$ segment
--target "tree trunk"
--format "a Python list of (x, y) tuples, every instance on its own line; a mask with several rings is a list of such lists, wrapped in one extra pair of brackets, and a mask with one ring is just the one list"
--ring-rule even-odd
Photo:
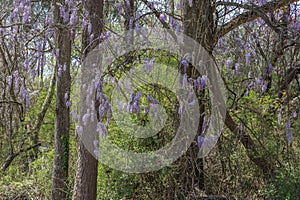
[(189, 1), (185, 1), (185, 7), (183, 15), (183, 23), (184, 33), (188, 36), (192, 38), (200, 44), (205, 50), (211, 54), (215, 45), (214, 36), (214, 31), (215, 27), (214, 23), (213, 14), (212, 0), (197, 0), (199, 1), (193, 0), (193, 2), (191, 8), (188, 2)]
[[(84, 137), (85, 132), (84, 130), (79, 139), (78, 157), (77, 164), (75, 182), (74, 188), (73, 199), (80, 200), (95, 200), (97, 196), (97, 184), (98, 166), (98, 162), (96, 158), (86, 149), (81, 138)], [(86, 0), (84, 3), (84, 10), (89, 13), (90, 21), (92, 25), (92, 29), (89, 35), (88, 30), (83, 31), (82, 45), (83, 53), (83, 60), (88, 54), (94, 48), (99, 44), (99, 39), (98, 39), (102, 32), (103, 28), (103, 0)], [(90, 43), (90, 34), (94, 34), (94, 42)], [(94, 139), (90, 136), (85, 138), (91, 140), (90, 142), (92, 143)], [(85, 71), (83, 68), (82, 70), (83, 74)], [(98, 138), (95, 139), (98, 140)]]
[[(214, 27), (213, 14), (211, 3), (211, 0), (194, 0), (190, 6), (188, 1), (186, 1), (183, 6), (183, 22), (184, 34), (192, 38), (199, 43), (207, 50), (209, 54), (212, 54), (214, 44), (213, 31)], [(204, 190), (204, 164), (203, 159), (197, 157), (199, 150), (197, 143), (197, 138), (196, 138), (187, 152), (184, 159), (186, 163), (187, 168), (183, 178), (180, 178), (181, 185), (185, 187), (183, 188), (184, 193), (194, 192), (196, 188)], [(203, 102), (204, 92), (197, 94), (199, 106), (199, 111), (201, 116), (198, 128), (198, 133), (201, 133), (203, 122), (203, 115), (205, 108)], [(187, 76), (190, 77), (195, 78), (201, 74), (193, 70), (195, 66), (189, 65), (187, 72)]]
[[(225, 24), (217, 30), (214, 20), (213, 16), (214, 8), (211, 0), (204, 1), (202, 0), (197, 1), (193, 0), (192, 3), (193, 3), (192, 7), (189, 6), (187, 1), (185, 1), (184, 9), (183, 17), (184, 15), (183, 21), (184, 33), (198, 42), (206, 49), (208, 53), (212, 55), (213, 50), (218, 39), (223, 36), (230, 31), (245, 23), (253, 20), (259, 17), (258, 13), (251, 10), (239, 15), (229, 22)], [(274, 166), (272, 162), (269, 162), (266, 158), (259, 156), (259, 152), (254, 142), (249, 134), (243, 133), (241, 140), (241, 142), (247, 151), (247, 154), (251, 161), (253, 162), (261, 169), (265, 176), (269, 178), (272, 174), (274, 170)], [(261, 7), (266, 13), (274, 11), (274, 7), (279, 8), (294, 2), (296, 2), (292, 0), (279, 0), (277, 4), (272, 1)], [(238, 130), (238, 126), (233, 120), (227, 111), (225, 122), (225, 124), (233, 133), (237, 134)], [(201, 168), (202, 166), (201, 172), (203, 169), (203, 161), (201, 159), (197, 164)], [(203, 180), (204, 176), (200, 173), (198, 177)], [(202, 182), (199, 187), (204, 186), (204, 183)], [(200, 122), (201, 125), (201, 119)]]
[(56, 48), (59, 52), (56, 62), (56, 89), (55, 132), (55, 146), (54, 159), (52, 181), (52, 191), (51, 198), (54, 200), (68, 199), (68, 172), (69, 150), (69, 135), (70, 127), (69, 108), (66, 104), (66, 96), (70, 94), (71, 79), (70, 72), (71, 50), (71, 46), (70, 31), (67, 27), (60, 15), (59, 6), (57, 6), (56, 1), (54, 1), (55, 9), (54, 14), (54, 18), (56, 25)]

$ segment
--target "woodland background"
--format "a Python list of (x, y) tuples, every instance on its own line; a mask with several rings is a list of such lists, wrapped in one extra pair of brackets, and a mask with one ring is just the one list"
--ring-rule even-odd
[[(195, 199), (212, 195), (221, 195), (229, 199), (300, 199), (300, 78), (300, 51), (300, 2), (295, 0), (142, 0), (52, 0), (1, 0), (0, 15), (0, 125), (0, 199), (153, 199)], [(212, 56), (221, 74), (226, 88), (227, 102), (225, 126), (216, 146), (204, 160), (197, 157), (201, 140), (202, 128), (205, 132), (205, 117), (201, 118), (199, 125), (199, 135), (186, 154), (171, 165), (156, 172), (141, 174), (130, 174), (112, 169), (98, 162), (85, 148), (76, 131), (77, 127), (73, 121), (76, 98), (72, 96), (76, 87), (75, 79), (81, 70), (81, 62), (93, 48), (114, 33), (122, 34), (126, 30), (142, 27), (150, 30), (155, 25), (170, 29), (171, 32), (182, 32), (199, 42)], [(118, 145), (124, 148), (142, 151), (149, 151), (161, 146), (173, 136), (177, 118), (170, 114), (171, 123), (154, 139), (148, 138), (143, 140), (117, 136), (123, 134), (112, 121), (107, 129), (107, 137), (115, 140)], [(129, 68), (142, 57), (141, 65), (145, 64), (144, 60), (155, 57), (155, 61), (166, 64), (177, 63), (179, 71), (184, 64), (188, 69), (185, 75), (193, 81), (202, 76), (192, 73), (193, 66), (175, 58), (170, 59), (164, 53), (149, 51), (124, 64), (122, 58), (117, 65)], [(172, 112), (178, 113), (178, 107), (170, 102), (176, 101), (175, 96), (164, 91), (151, 88), (147, 91)], [(208, 119), (210, 107), (206, 85), (198, 90), (199, 103), (202, 113), (206, 113)], [(114, 77), (117, 79), (122, 75), (122, 71)], [(110, 113), (107, 109), (105, 116)]]

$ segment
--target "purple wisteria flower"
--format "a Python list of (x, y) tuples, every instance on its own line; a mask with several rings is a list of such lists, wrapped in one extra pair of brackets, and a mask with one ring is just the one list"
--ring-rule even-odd
[(28, 70), (30, 65), (29, 60), (26, 59), (24, 62), (24, 69), (27, 70)]
[(52, 15), (51, 13), (48, 13), (46, 17), (46, 25), (52, 25), (53, 24), (53, 20)]
[(9, 86), (13, 85), (12, 84), (13, 79), (12, 76), (8, 76), (7, 78), (8, 80), (7, 81)]
[(277, 123), (280, 124), (282, 117), (281, 113), (281, 109), (278, 109), (277, 119)]
[(167, 15), (165, 13), (161, 13), (159, 19), (164, 22), (166, 22), (167, 19)]
[(100, 40), (105, 40), (110, 38), (111, 36), (111, 32), (109, 31), (106, 32), (101, 34), (100, 36)]
[(24, 10), (23, 16), (22, 23), (26, 23), (29, 22), (30, 18), (31, 10), (31, 6), (29, 5), (25, 7)]
[(295, 118), (297, 117), (297, 111), (294, 111), (292, 115), (294, 119)]
[(86, 113), (82, 118), (82, 123), (83, 121), (84, 126), (86, 126), (90, 118), (90, 113)]
[(292, 142), (292, 138), (291, 123), (289, 119), (288, 120), (286, 123), (286, 133), (287, 131), (286, 137), (288, 141), (288, 144), (291, 144)]
[(122, 111), (122, 107), (123, 103), (121, 102), (117, 99), (116, 98), (116, 103), (118, 111)]
[(71, 12), (70, 23), (71, 26), (73, 26), (77, 24), (78, 20), (77, 9), (73, 9)]
[(205, 75), (201, 76), (200, 76), (195, 80), (194, 81), (194, 86), (197, 90), (201, 90), (201, 91), (205, 89), (207, 85), (208, 79), (209, 78)]
[(180, 119), (181, 119), (183, 111), (183, 106), (181, 105), (178, 110), (178, 115)]
[(249, 66), (251, 57), (251, 54), (250, 53), (246, 53), (245, 56), (245, 65), (248, 66)]
[(146, 116), (149, 111), (149, 107), (146, 107), (145, 105), (144, 110), (144, 115)]
[(69, 8), (73, 8), (74, 6), (74, 0), (65, 0), (66, 5), (67, 4)]
[(265, 84), (264, 83), (261, 87), (261, 92), (262, 94), (266, 92), (267, 88), (267, 85)]
[(186, 59), (182, 58), (180, 60), (180, 66), (181, 64), (184, 68), (184, 73), (186, 73), (187, 68), (188, 64), (188, 61)]
[(258, 3), (260, 6), (266, 4), (267, 2), (267, 0), (258, 0)]
[(181, 6), (179, 2), (176, 4), (176, 9), (179, 10), (181, 9)]
[(202, 136), (198, 136), (197, 140), (198, 148), (200, 149), (203, 145), (205, 141), (205, 138)]
[(107, 134), (107, 127), (103, 124), (99, 122), (97, 124), (97, 130), (96, 131), (100, 134), (101, 133), (103, 138), (106, 138)]
[(239, 63), (236, 63), (235, 66), (235, 73), (238, 74), (240, 69), (240, 67)]
[(60, 50), (58, 49), (56, 49), (55, 52), (55, 56), (58, 61), (59, 58)]
[(173, 30), (177, 29), (178, 24), (177, 24), (176, 20), (171, 17), (169, 17), (169, 20)]
[(130, 30), (133, 29), (133, 25), (135, 20), (134, 19), (133, 17), (130, 17), (129, 24), (129, 28)]
[(33, 68), (28, 71), (28, 72), (31, 76), (33, 81), (35, 80), (36, 74), (36, 70)]
[(267, 74), (271, 74), (273, 70), (273, 67), (271, 63), (269, 62), (267, 66)]
[(187, 74), (185, 73), (183, 77), (182, 87), (185, 88), (186, 87), (188, 82), (187, 78)]
[(262, 83), (262, 81), (260, 77), (256, 77), (254, 81), (255, 81), (255, 85), (257, 86), (260, 86)]
[(140, 102), (140, 98), (142, 93), (140, 92), (135, 93), (137, 94), (132, 93), (130, 99), (128, 108), (128, 112), (134, 113), (138, 115), (140, 114), (141, 109)]
[(19, 77), (16, 79), (15, 80), (15, 87), (14, 88), (16, 94), (19, 89), (20, 84), (21, 80)]
[(130, 2), (129, 0), (125, 0), (125, 3), (126, 9), (130, 10), (131, 7)]
[(120, 17), (122, 13), (121, 5), (120, 4), (118, 0), (116, 0), (114, 4), (115, 7), (117, 11), (118, 15), (118, 17)]
[(132, 86), (132, 82), (127, 79), (129, 78), (125, 78), (124, 83), (124, 88), (129, 91), (131, 90)]
[(227, 60), (227, 64), (228, 68), (232, 67), (233, 61), (231, 60)]
[(76, 119), (75, 111), (73, 110), (71, 110), (70, 113), (71, 117), (73, 121), (76, 121), (77, 117)]
[(62, 74), (62, 69), (63, 71), (62, 66), (63, 65), (59, 65), (58, 68), (58, 69), (57, 73), (60, 78)]
[(66, 103), (66, 107), (69, 108), (71, 107), (72, 103), (71, 101), (67, 101)]
[(40, 92), (39, 94), (39, 90), (35, 90), (35, 92), (34, 90), (32, 94), (34, 97), (35, 102), (38, 95), (39, 97)]
[(105, 111), (105, 110), (101, 105), (98, 110), (99, 118), (100, 122), (101, 121), (104, 115)]
[(88, 23), (88, 33), (91, 34), (92, 30), (92, 24), (90, 23)]
[(94, 39), (94, 34), (90, 34), (89, 39), (90, 44)]
[(63, 17), (63, 22), (66, 23), (70, 22), (69, 21), (69, 12), (68, 11), (64, 11), (63, 14), (62, 19)]
[(24, 99), (25, 104), (28, 108), (30, 105), (30, 91), (29, 89), (25, 89), (24, 86), (21, 86), (20, 91), (20, 95), (22, 99)]
[(151, 72), (154, 68), (154, 66), (155, 58), (149, 59), (151, 58), (145, 58), (142, 70), (143, 74), (145, 72), (147, 73)]
[(75, 136), (76, 138), (81, 137), (81, 136), (83, 132), (83, 127), (81, 126), (77, 126), (75, 132)]

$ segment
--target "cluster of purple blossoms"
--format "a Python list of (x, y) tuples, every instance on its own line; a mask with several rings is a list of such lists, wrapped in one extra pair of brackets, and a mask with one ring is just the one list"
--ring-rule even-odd
[(200, 90), (201, 91), (205, 89), (207, 85), (208, 79), (209, 78), (205, 75), (201, 76), (200, 76), (195, 80), (194, 81), (194, 86), (196, 90)]
[(256, 77), (254, 80), (253, 86), (255, 86), (262, 94), (266, 92), (267, 88), (267, 84), (265, 80), (259, 76), (260, 77)]
[(159, 18), (162, 22), (166, 22), (167, 21), (167, 17), (166, 13), (162, 12), (164, 13), (161, 13)]
[(155, 58), (149, 59), (151, 58), (145, 58), (144, 63), (142, 69), (143, 74), (144, 72), (148, 73), (152, 71), (154, 67)]
[(142, 106), (141, 103), (141, 97), (143, 94), (143, 93), (139, 91), (135, 94), (136, 93), (132, 93), (130, 99), (128, 107), (128, 112), (131, 113), (135, 114), (140, 115), (140, 114), (142, 110), (145, 116), (148, 112), (149, 112), (150, 108), (155, 111), (155, 116), (157, 115), (156, 110), (157, 112), (156, 105), (160, 104), (159, 103), (159, 102), (149, 94), (147, 96), (147, 102), (149, 106)]
[(291, 123), (289, 118), (288, 121), (286, 123), (286, 133), (287, 131), (286, 137), (288, 141), (289, 144), (293, 143), (292, 142), (292, 138)]
[(135, 94), (133, 93), (131, 94), (128, 108), (128, 112), (130, 113), (134, 113), (138, 115), (140, 114), (141, 108), (140, 103), (142, 92), (139, 92), (139, 91)]
[(65, 93), (64, 99), (66, 107), (69, 108), (71, 107), (71, 102), (69, 96), (69, 94), (67, 93)]
[(30, 91), (29, 89), (25, 89), (24, 86), (21, 86), (20, 91), (20, 96), (24, 101), (26, 106), (29, 107), (30, 105)]
[(9, 19), (10, 23), (17, 21), (21, 18), (22, 18), (22, 23), (26, 23), (29, 22), (30, 18), (31, 10), (31, 4), (30, 6), (31, 1), (29, 0), (21, 0), (17, 1), (13, 1), (13, 5), (14, 9), (11, 12), (9, 16)]

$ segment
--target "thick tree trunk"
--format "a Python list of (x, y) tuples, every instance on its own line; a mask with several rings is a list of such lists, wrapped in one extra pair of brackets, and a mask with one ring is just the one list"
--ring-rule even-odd
[(135, 28), (135, 7), (134, 0), (128, 0), (128, 2), (125, 1), (126, 8), (125, 11), (125, 20), (124, 24), (126, 32), (127, 35), (125, 35), (127, 43), (130, 45), (132, 45), (134, 43), (134, 39), (133, 34), (135, 33), (131, 30)]
[[(214, 27), (213, 14), (211, 3), (211, 0), (193, 0), (191, 5), (188, 3), (191, 1), (185, 1), (183, 17), (183, 26), (185, 35), (189, 36), (202, 45), (203, 48), (206, 49), (209, 54), (212, 54), (214, 44), (213, 31)], [(197, 138), (196, 138), (187, 152), (185, 156), (185, 162), (187, 162), (185, 166), (188, 166), (185, 172), (184, 178), (180, 178), (181, 185), (184, 186), (183, 191), (187, 193), (193, 192), (195, 188), (204, 190), (204, 166), (203, 159), (197, 157), (199, 150), (197, 143)], [(203, 122), (203, 117), (202, 113), (204, 113), (205, 109), (203, 102), (204, 93), (200, 93), (202, 94), (198, 94), (199, 111), (201, 116), (198, 128), (198, 133), (201, 133)], [(194, 70), (194, 66), (190, 65), (187, 71), (188, 78), (189, 77), (195, 78), (200, 75), (200, 74)]]
[[(98, 138), (86, 137), (83, 135), (88, 133), (83, 132), (79, 139), (78, 157), (77, 164), (75, 182), (74, 188), (73, 199), (80, 200), (96, 200), (97, 194), (97, 182), (98, 166), (98, 162), (96, 158), (86, 149), (81, 138), (82, 137), (88, 138), (92, 144), (94, 139), (98, 140)], [(82, 41), (83, 45), (82, 47), (83, 51), (83, 60), (93, 48), (95, 48), (98, 43), (99, 45), (99, 39), (98, 39), (102, 32), (103, 28), (103, 0), (86, 0), (84, 3), (84, 10), (88, 12), (89, 14), (90, 21), (92, 25), (92, 29), (91, 33), (89, 34), (87, 30), (84, 30), (83, 35)], [(89, 38), (90, 38), (90, 34), (94, 35), (94, 41), (90, 44)], [(83, 74), (85, 69), (82, 69)]]
[[(191, 8), (186, 0), (186, 2), (183, 21), (184, 33), (198, 42), (207, 50), (209, 54), (212, 54), (213, 50), (218, 39), (225, 34), (244, 23), (251, 21), (259, 17), (258, 12), (249, 11), (242, 14), (235, 18), (231, 21), (224, 25), (219, 29), (215, 26), (213, 15), (214, 8), (211, 0), (207, 1), (200, 0), (198, 1), (193, 0), (192, 2), (193, 4)], [(270, 177), (274, 170), (274, 165), (265, 158), (259, 155), (257, 147), (251, 137), (251, 136), (244, 132), (241, 141), (242, 145), (244, 146), (247, 151), (248, 156), (262, 171), (266, 177)], [(266, 5), (262, 6), (262, 10), (267, 13), (273, 11), (275, 7), (278, 8), (289, 4), (295, 2), (291, 0), (278, 0), (279, 4), (273, 3), (277, 1), (267, 3)], [(238, 130), (238, 125), (234, 122), (229, 113), (227, 112), (225, 121), (225, 125), (234, 133), (237, 134)], [(201, 160), (197, 165), (203, 168), (203, 161)], [(204, 178), (203, 174), (199, 173), (199, 178)], [(199, 187), (204, 186), (202, 181)], [(201, 125), (201, 119), (200, 122)]]
[(54, 0), (55, 9), (54, 14), (54, 18), (56, 25), (56, 49), (60, 51), (56, 63), (56, 89), (55, 132), (55, 146), (54, 159), (52, 181), (52, 192), (51, 197), (53, 200), (57, 200), (66, 199), (68, 194), (68, 172), (69, 150), (69, 135), (70, 127), (69, 108), (66, 104), (67, 99), (65, 97), (70, 94), (71, 77), (70, 74), (71, 50), (70, 30), (67, 28), (66, 24), (63, 23), (63, 19), (60, 17), (59, 8)]
[(192, 4), (191, 8), (188, 2), (189, 1), (185, 1), (185, 7), (183, 15), (183, 23), (184, 33), (188, 36), (192, 38), (200, 44), (205, 50), (211, 54), (215, 45), (214, 34), (215, 28), (213, 16), (213, 11), (212, 0), (194, 0), (192, 2)]

